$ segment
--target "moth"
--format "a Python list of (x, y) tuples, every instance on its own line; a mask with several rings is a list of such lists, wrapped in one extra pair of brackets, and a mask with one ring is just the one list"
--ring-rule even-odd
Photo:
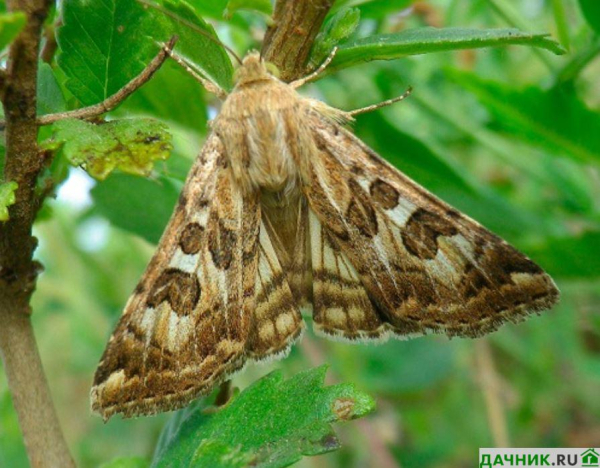
[(128, 302), (97, 369), (92, 390), (92, 408), (106, 419), (118, 412), (126, 417), (175, 409), (206, 393), (251, 362), (284, 357), (304, 330), (301, 310), (311, 313), (314, 331), (330, 338), (364, 342), (439, 333), (454, 337), (477, 337), (493, 331), (506, 322), (518, 322), (532, 313), (552, 307), (560, 295), (552, 279), (534, 262), (488, 230), (428, 192), (381, 158), (346, 128), (355, 115), (298, 94), (297, 89), (306, 79), (289, 84), (279, 80), (258, 53), (249, 53), (237, 71), (235, 88), (225, 99), (204, 146), (191, 169), (177, 205), (152, 260)]

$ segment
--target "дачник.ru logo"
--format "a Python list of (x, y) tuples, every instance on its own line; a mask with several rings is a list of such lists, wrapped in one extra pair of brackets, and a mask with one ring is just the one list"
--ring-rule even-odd
[(561, 448), (504, 448), (500, 449), (492, 448), (481, 448), (479, 454), (479, 468), (511, 467), (564, 467), (587, 468), (600, 468), (600, 448), (581, 449)]

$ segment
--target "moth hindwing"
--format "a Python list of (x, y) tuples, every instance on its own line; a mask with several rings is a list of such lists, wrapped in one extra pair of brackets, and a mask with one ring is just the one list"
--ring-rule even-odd
[(498, 237), (443, 202), (393, 168), (341, 125), (351, 115), (297, 94), (294, 88), (271, 75), (257, 53), (246, 56), (233, 91), (227, 96), (203, 150), (190, 171), (180, 199), (151, 262), (130, 299), (103, 356), (95, 376), (91, 406), (106, 418), (117, 412), (130, 416), (174, 409), (211, 390), (249, 362), (284, 356), (303, 330), (300, 308), (312, 308), (314, 330), (326, 336), (346, 340), (375, 340), (435, 333), (472, 338), (493, 331), (503, 323), (520, 321), (530, 313), (550, 308), (560, 296), (551, 278), (532, 261)]

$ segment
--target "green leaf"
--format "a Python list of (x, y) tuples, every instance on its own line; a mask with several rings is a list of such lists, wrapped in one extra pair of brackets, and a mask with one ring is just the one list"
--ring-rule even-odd
[(368, 18), (383, 19), (406, 8), (411, 4), (415, 2), (415, 0), (372, 0), (359, 5), (358, 7), (363, 18)]
[(584, 17), (591, 28), (598, 34), (600, 34), (600, 3), (596, 0), (579, 0), (579, 4)]
[(16, 200), (15, 192), (18, 187), (17, 183), (13, 181), (9, 182), (0, 184), (0, 221), (7, 221), (9, 217), (8, 207), (14, 204)]
[(163, 11), (144, 6), (135, 0), (100, 0), (92, 2), (85, 0), (66, 0), (63, 4), (64, 25), (58, 30), (57, 37), (60, 50), (57, 62), (67, 77), (66, 86), (83, 105), (95, 104), (114, 94), (142, 71), (160, 49), (157, 43), (164, 42), (174, 35), (179, 35), (179, 40), (176, 49), (179, 54), (188, 60), (204, 75), (226, 89), (231, 87), (233, 68), (227, 54), (222, 46), (194, 30), (191, 25), (216, 38), (215, 30), (197, 15), (187, 3), (177, 0), (165, 0), (162, 5)]
[[(63, 26), (58, 29), (57, 36), (60, 52), (57, 59), (59, 65), (67, 77), (66, 86), (83, 105), (91, 105), (99, 102), (114, 94), (133, 78), (139, 74), (156, 53), (158, 48), (147, 34), (152, 18), (137, 0), (64, 0), (62, 7)], [(161, 40), (161, 36), (154, 39)]]
[(172, 149), (171, 136), (166, 130), (166, 125), (151, 119), (132, 119), (112, 121), (100, 124), (94, 124), (75, 119), (67, 119), (53, 124), (54, 135), (52, 140), (46, 142), (44, 147), (53, 150), (62, 149), (64, 155), (72, 165), (82, 167), (93, 177), (100, 180), (105, 179), (113, 170), (117, 169), (130, 174), (146, 176), (150, 174), (155, 161), (167, 159)]
[(37, 80), (37, 111), (38, 115), (62, 112), (68, 110), (64, 96), (55, 76), (51, 66), (44, 62), (40, 62)]
[(336, 14), (339, 11), (350, 6), (358, 8), (360, 10), (362, 18), (377, 19), (381, 20), (406, 8), (417, 0), (336, 0), (331, 10), (332, 14)]
[(427, 27), (407, 30), (401, 33), (376, 35), (351, 41), (342, 45), (328, 70), (330, 72), (374, 60), (392, 60), (406, 56), (454, 50), (481, 48), (494, 46), (515, 45), (524, 45), (543, 48), (551, 51), (558, 55), (564, 54), (565, 50), (555, 41), (548, 38), (548, 34), (534, 34), (526, 33), (516, 29), (487, 29), (446, 28), (442, 29)]
[(360, 20), (360, 10), (356, 8), (346, 8), (338, 12), (328, 20), (321, 32), (316, 37), (311, 54), (311, 63), (316, 66), (323, 62), (329, 55), (335, 46), (344, 41), (356, 30)]
[(321, 367), (300, 373), (288, 380), (283, 380), (279, 372), (272, 373), (252, 385), (221, 409), (211, 413), (196, 411), (184, 418), (178, 427), (167, 426), (170, 436), (163, 447), (159, 447), (152, 466), (156, 468), (167, 467), (175, 468), (190, 467), (233, 468), (250, 466), (274, 468), (287, 466), (297, 461), (304, 455), (315, 455), (338, 449), (339, 443), (331, 427), (333, 422), (361, 417), (375, 409), (373, 399), (347, 383), (323, 388), (326, 367)]
[(163, 177), (154, 180), (122, 174), (113, 174), (103, 182), (98, 184), (92, 189), (91, 194), (94, 204), (92, 212), (106, 218), (115, 226), (128, 231), (141, 237), (154, 244), (158, 242), (177, 202), (181, 186), (170, 179)]
[(258, 12), (270, 17), (273, 12), (273, 8), (271, 0), (228, 0), (224, 15), (226, 18), (230, 18), (236, 11), (241, 10), (249, 10)]
[(596, 164), (600, 163), (600, 115), (588, 108), (582, 100), (577, 98), (572, 89), (567, 87), (556, 87), (546, 91), (536, 87), (517, 89), (506, 84), (480, 78), (473, 74), (458, 72), (453, 72), (448, 74), (464, 88), (475, 94), (479, 100), (495, 117), (495, 125), (506, 131), (550, 152), (581, 161)]
[(205, 17), (209, 17), (216, 20), (222, 20), (224, 12), (228, 2), (228, 0), (188, 0), (188, 2), (195, 10), (200, 16)]
[[(179, 39), (175, 49), (177, 53), (185, 58), (203, 75), (220, 86), (223, 90), (230, 90), (233, 82), (233, 67), (226, 51), (219, 43), (220, 41), (213, 27), (197, 15), (192, 7), (184, 1), (176, 0), (164, 0), (162, 6), (171, 15), (166, 15), (159, 11), (152, 11), (157, 23), (163, 23), (163, 28), (166, 33), (165, 38), (177, 34)], [(203, 31), (214, 38), (217, 43), (190, 27), (190, 25)]]
[(133, 457), (131, 458), (119, 458), (112, 461), (104, 464), (99, 467), (101, 468), (146, 468), (150, 465), (146, 459), (139, 457)]
[(2, 50), (9, 45), (21, 30), (25, 24), (26, 20), (26, 15), (22, 12), (14, 12), (12, 13), (6, 13), (0, 14), (0, 50)]

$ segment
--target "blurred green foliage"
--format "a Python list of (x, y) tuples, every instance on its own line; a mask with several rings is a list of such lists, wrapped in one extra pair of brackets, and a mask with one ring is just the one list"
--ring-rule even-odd
[(15, 191), (18, 187), (17, 183), (13, 181), (0, 184), (0, 221), (5, 221), (9, 219), (8, 207), (15, 203)]
[(13, 13), (4, 13), (0, 14), (0, 49), (4, 49), (14, 38), (20, 31), (25, 24), (25, 14), (18, 12)]
[[(330, 382), (348, 382), (376, 397), (378, 410), (361, 422), (339, 427), (342, 450), (298, 462), (298, 466), (341, 467), (389, 466), (418, 467), (473, 467), (479, 448), (499, 443), (487, 407), (490, 395), (501, 405), (510, 444), (523, 447), (597, 446), (600, 435), (600, 168), (599, 9), (595, 0), (433, 0), (414, 3), (408, 0), (337, 0), (322, 40), (342, 47), (327, 77), (302, 91), (343, 109), (357, 108), (399, 95), (410, 84), (415, 90), (403, 103), (357, 118), (355, 132), (397, 167), (531, 256), (556, 278), (563, 295), (560, 306), (520, 325), (508, 325), (485, 340), (449, 340), (435, 336), (374, 346), (335, 343), (307, 334), (286, 360), (264, 366), (251, 366), (233, 382), (243, 389), (275, 367), (288, 377), (317, 364), (330, 364)], [(176, 65), (169, 63), (109, 117), (151, 117), (167, 124), (173, 135), (174, 152), (166, 162), (158, 161), (150, 179), (115, 173), (100, 183), (93, 182), (79, 169), (72, 169), (56, 200), (49, 201), (35, 229), (40, 241), (38, 256), (46, 267), (34, 298), (34, 326), (61, 421), (79, 466), (92, 468), (121, 457), (108, 467), (147, 467), (168, 414), (128, 421), (115, 418), (106, 425), (90, 414), (88, 397), (93, 372), (114, 324), (146, 264), (168, 218), (188, 168), (207, 135), (207, 121), (219, 104)], [(59, 55), (40, 70), (39, 113), (55, 112), (95, 103), (111, 94), (138, 73), (157, 51), (156, 41), (165, 41), (181, 27), (169, 16), (127, 1), (88, 2), (64, 0), (64, 24), (58, 35)], [(269, 20), (264, 2), (193, 0), (167, 0), (162, 6), (212, 34), (212, 29), (241, 54), (260, 45), (260, 35)], [(538, 33), (550, 32), (570, 53), (558, 56), (540, 48), (512, 47), (460, 50), (413, 56), (427, 41), (467, 29), (478, 42), (487, 34), (476, 31), (498, 27), (505, 42), (518, 43), (520, 34), (559, 53), (561, 49)], [(190, 29), (176, 47), (203, 72), (228, 89), (232, 78), (231, 62), (221, 47)], [(4, 377), (0, 371), (0, 467), (27, 467), (27, 460)], [(60, 156), (44, 177), (59, 182), (66, 178), (66, 161)], [(440, 43), (438, 50), (470, 47), (465, 33), (460, 44)], [(352, 15), (344, 7), (357, 8), (362, 18), (356, 29)], [(482, 360), (481, 346), (491, 349), (492, 361)], [(387, 41), (399, 39), (398, 47), (381, 51)], [(484, 377), (491, 370), (497, 378), (492, 388)], [(459, 29), (411, 31), (432, 26)], [(44, 129), (40, 138), (50, 138), (50, 129)], [(396, 59), (358, 64), (375, 58)], [(322, 47), (314, 50), (322, 58)]]

